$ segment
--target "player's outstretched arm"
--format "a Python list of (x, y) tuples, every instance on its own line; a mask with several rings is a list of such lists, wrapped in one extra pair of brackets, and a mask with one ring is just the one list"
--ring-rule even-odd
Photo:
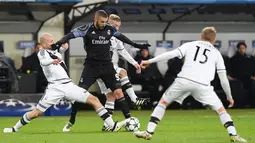
[(134, 66), (138, 64), (133, 58), (127, 51), (124, 47), (123, 44), (119, 44), (120, 48), (118, 49), (117, 50), (118, 53), (127, 61)]
[(66, 43), (71, 39), (79, 37), (83, 37), (86, 36), (87, 32), (88, 28), (89, 30), (90, 25), (83, 25), (81, 26), (77, 28), (76, 28), (69, 33), (67, 34), (63, 37), (57, 42), (56, 43), (54, 46), (55, 46), (57, 50), (58, 49), (60, 48), (62, 44)]
[(149, 47), (152, 45), (148, 44), (139, 44), (132, 41), (127, 37), (119, 32), (115, 32), (117, 33), (113, 36), (115, 37), (121, 41), (130, 45), (136, 48), (142, 49), (141, 48)]
[(144, 61), (142, 61), (140, 65), (142, 69), (144, 69), (150, 65), (152, 63), (154, 63), (167, 60), (180, 56), (178, 57), (183, 57), (179, 55), (181, 54), (180, 53), (178, 49), (175, 49), (175, 50), (164, 53), (157, 56), (151, 59)]
[(168, 60), (176, 57), (180, 57), (180, 53), (178, 49), (175, 49), (175, 50), (164, 53), (157, 56), (153, 58), (148, 60), (150, 62), (148, 63), (152, 63)]
[(121, 41), (130, 45), (136, 48), (142, 49), (141, 48), (149, 47), (152, 45), (148, 44), (139, 44), (134, 42), (124, 35), (117, 30), (116, 28), (112, 27), (112, 28), (114, 32), (113, 36), (120, 40)]
[(139, 64), (138, 65), (138, 61), (137, 63), (133, 58), (126, 50), (123, 45), (122, 43), (123, 48), (122, 46), (122, 49), (119, 49), (117, 50), (120, 55), (127, 61), (131, 64), (136, 68), (136, 71), (138, 74), (141, 73), (141, 68)]

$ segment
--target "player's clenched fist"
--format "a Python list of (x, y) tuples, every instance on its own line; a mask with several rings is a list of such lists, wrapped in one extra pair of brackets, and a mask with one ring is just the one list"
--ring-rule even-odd
[(142, 69), (144, 69), (149, 66), (150, 62), (148, 61), (142, 61), (140, 65)]
[(69, 47), (68, 43), (65, 43), (61, 45), (62, 48), (67, 49)]
[(136, 71), (136, 73), (139, 74), (141, 73), (141, 68), (139, 64), (137, 64), (135, 65)]

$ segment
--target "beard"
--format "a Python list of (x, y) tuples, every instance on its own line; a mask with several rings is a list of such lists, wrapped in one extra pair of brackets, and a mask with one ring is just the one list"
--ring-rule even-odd
[(96, 26), (101, 30), (106, 26), (100, 26), (100, 25), (97, 21)]

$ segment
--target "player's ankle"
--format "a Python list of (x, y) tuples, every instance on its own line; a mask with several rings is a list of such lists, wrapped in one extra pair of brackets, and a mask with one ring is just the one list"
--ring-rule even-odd
[(237, 134), (235, 135), (230, 133), (229, 135), (230, 137), (233, 136), (237, 136)]
[(14, 132), (18, 132), (18, 129), (14, 127), (12, 127), (12, 131)]
[(155, 133), (153, 132), (149, 132), (147, 129), (146, 131), (148, 134), (153, 135)]

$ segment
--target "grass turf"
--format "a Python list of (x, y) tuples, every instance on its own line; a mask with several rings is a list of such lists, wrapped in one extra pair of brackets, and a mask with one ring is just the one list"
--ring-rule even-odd
[[(0, 143), (141, 143), (143, 142), (160, 143), (223, 143), (230, 142), (228, 135), (226, 131), (221, 124), (217, 115), (213, 111), (207, 110), (167, 110), (167, 111), (163, 119), (160, 123), (151, 141), (148, 141), (136, 138), (131, 132), (125, 132), (125, 128), (116, 133), (110, 132), (102, 132), (101, 130), (103, 122), (93, 111), (80, 112), (77, 117), (77, 121), (71, 132), (63, 134), (62, 129), (66, 122), (68, 121), (69, 117), (42, 117), (33, 121), (28, 125), (21, 129), (18, 133), (4, 134), (2, 131), (4, 127), (11, 127), (21, 118), (17, 117), (0, 117)], [(255, 143), (255, 110), (228, 110), (233, 119), (239, 134), (250, 142)], [(141, 130), (145, 129), (150, 117), (151, 111), (132, 111), (132, 115), (138, 118), (141, 123)], [(114, 117), (115, 120), (122, 120), (124, 116), (119, 112), (115, 112)]]

